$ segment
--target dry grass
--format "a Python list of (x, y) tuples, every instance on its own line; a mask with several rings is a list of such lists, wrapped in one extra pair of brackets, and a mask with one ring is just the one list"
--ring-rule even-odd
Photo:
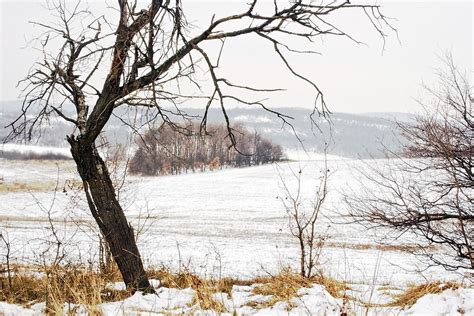
[(232, 291), (232, 287), (235, 285), (251, 285), (250, 281), (243, 281), (231, 278), (224, 278), (216, 280), (213, 279), (207, 280), (201, 278), (187, 269), (185, 269), (177, 273), (172, 273), (167, 267), (154, 270), (148, 270), (149, 277), (153, 279), (159, 279), (162, 286), (169, 288), (176, 288), (180, 289), (191, 288), (196, 291), (190, 306), (197, 305), (204, 310), (213, 310), (220, 313), (227, 312), (224, 304), (215, 298), (213, 294), (220, 293), (226, 293), (230, 298)]
[(419, 285), (414, 284), (408, 287), (408, 289), (403, 292), (399, 294), (394, 295), (394, 300), (388, 304), (384, 304), (384, 306), (389, 307), (406, 307), (414, 305), (418, 299), (428, 294), (435, 294), (440, 293), (448, 289), (457, 289), (460, 287), (460, 283), (452, 282), (443, 283), (438, 281), (436, 282), (427, 283)]
[(401, 289), (400, 287), (388, 284), (384, 284), (384, 285), (378, 287), (377, 290), (381, 292), (386, 292), (388, 293), (390, 291), (401, 291)]
[(297, 296), (298, 290), (303, 287), (307, 287), (311, 285), (311, 281), (302, 277), (302, 276), (293, 272), (289, 269), (283, 269), (278, 275), (268, 277), (255, 279), (256, 283), (263, 283), (257, 286), (253, 289), (253, 294), (257, 295), (272, 296), (269, 300), (262, 303), (256, 302), (251, 302), (250, 305), (254, 307), (261, 308), (270, 307), (281, 301), (287, 302), (288, 306), (291, 307), (291, 299)]
[[(344, 248), (358, 250), (373, 250), (390, 251), (394, 251), (412, 253), (420, 250), (419, 245), (405, 244), (392, 245), (388, 244), (377, 244), (357, 243), (335, 242), (326, 242), (324, 247), (333, 248)], [(432, 251), (436, 250), (436, 246), (428, 246), (424, 249)]]
[(11, 182), (0, 183), (0, 193), (23, 192), (32, 192), (53, 191), (56, 186), (56, 182), (51, 181), (49, 182)]
[(332, 296), (338, 298), (344, 298), (349, 286), (344, 282), (320, 275), (310, 278), (305, 278), (288, 268), (283, 269), (281, 272), (275, 275), (263, 277), (258, 277), (248, 280), (242, 280), (231, 278), (224, 278), (217, 280), (205, 280), (185, 269), (177, 273), (173, 273), (166, 268), (148, 270), (149, 277), (153, 279), (159, 279), (162, 286), (169, 288), (177, 288), (181, 289), (190, 288), (194, 289), (196, 292), (191, 305), (197, 305), (202, 309), (211, 309), (217, 312), (226, 312), (223, 303), (215, 299), (214, 294), (219, 293), (226, 293), (230, 299), (231, 297), (233, 285), (248, 286), (255, 284), (260, 284), (252, 290), (254, 295), (272, 296), (267, 302), (249, 302), (248, 305), (257, 308), (264, 308), (272, 306), (276, 303), (282, 301), (287, 302), (291, 308), (291, 299), (297, 296), (298, 290), (303, 287), (309, 287), (313, 284), (322, 284)]
[(73, 179), (69, 179), (56, 182), (58, 181), (44, 181), (40, 182), (36, 181), (28, 182), (0, 182), (0, 193), (30, 192), (46, 192), (50, 191), (59, 190), (64, 192), (71, 191), (79, 191), (83, 190), (83, 186), (82, 181), (77, 180)]
[(147, 273), (150, 279), (156, 279), (160, 280), (161, 285), (168, 288), (179, 288), (177, 289), (193, 288), (197, 286), (201, 281), (199, 277), (186, 269), (177, 273), (173, 273), (167, 268), (163, 267), (159, 269), (149, 269)]
[[(73, 312), (77, 305), (83, 306), (89, 315), (101, 315), (101, 311), (98, 305), (105, 302), (122, 300), (129, 296), (130, 292), (107, 289), (107, 283), (119, 281), (120, 277), (119, 272), (102, 273), (77, 265), (71, 265), (51, 267), (23, 266), (13, 265), (11, 273), (11, 284), (5, 272), (0, 275), (0, 301), (4, 301), (27, 306), (40, 302), (46, 302), (47, 314), (62, 314), (66, 302), (73, 304), (69, 312)], [(229, 312), (222, 301), (215, 297), (215, 293), (225, 293), (231, 298), (233, 285), (249, 286), (256, 284), (252, 291), (253, 295), (270, 296), (267, 301), (251, 301), (246, 304), (254, 308), (265, 308), (273, 306), (278, 302), (286, 302), (289, 310), (294, 307), (292, 299), (298, 296), (298, 290), (304, 287), (310, 287), (314, 284), (323, 285), (330, 295), (336, 298), (349, 299), (346, 293), (350, 288), (347, 283), (320, 275), (309, 278), (305, 278), (289, 269), (283, 269), (279, 274), (263, 277), (259, 277), (249, 280), (240, 280), (232, 278), (225, 278), (216, 280), (203, 279), (186, 269), (174, 274), (166, 268), (148, 270), (148, 274), (151, 279), (159, 279), (163, 287), (180, 289), (191, 288), (196, 292), (189, 305), (202, 310), (212, 310), (217, 313)], [(460, 287), (460, 283), (452, 282), (433, 282), (419, 285), (412, 285), (407, 289), (399, 294), (392, 295), (394, 301), (384, 304), (371, 304), (367, 307), (405, 307), (413, 305), (421, 297), (428, 294), (440, 293), (448, 289), (456, 289)], [(378, 290), (391, 290), (396, 288), (386, 286)]]
[(196, 288), (195, 287), (196, 292), (190, 305), (192, 306), (197, 305), (200, 309), (205, 310), (212, 310), (216, 312), (221, 313), (227, 312), (225, 305), (220, 301), (214, 297), (215, 292), (215, 288), (211, 285), (205, 282)]
[(273, 276), (257, 278), (253, 280), (249, 284), (258, 283), (262, 283), (253, 289), (253, 294), (267, 296), (271, 295), (272, 297), (267, 301), (263, 303), (259, 302), (250, 302), (250, 306), (257, 308), (263, 308), (270, 307), (281, 301), (286, 302), (289, 308), (293, 307), (291, 300), (299, 295), (297, 295), (298, 290), (304, 287), (310, 287), (314, 284), (319, 284), (324, 286), (329, 293), (336, 298), (346, 298), (345, 292), (350, 289), (347, 283), (328, 277), (321, 275), (314, 276), (310, 278), (305, 278), (289, 269), (285, 268), (278, 274)]
[(351, 289), (350, 288), (347, 282), (334, 279), (335, 278), (328, 277), (321, 274), (320, 275), (313, 277), (311, 280), (313, 283), (323, 285), (328, 293), (335, 298), (346, 298), (346, 292)]
[(40, 302), (46, 302), (46, 313), (51, 314), (63, 314), (64, 303), (69, 303), (82, 305), (90, 315), (100, 315), (101, 311), (97, 307), (98, 304), (109, 301), (114, 301), (123, 299), (130, 294), (126, 291), (119, 291), (107, 289), (106, 284), (112, 281), (110, 277), (80, 266), (74, 265), (39, 267), (37, 268), (14, 266), (11, 272), (11, 280), (4, 272), (0, 277), (0, 301), (28, 306)]
[[(113, 269), (107, 273), (102, 273), (80, 266), (68, 265), (64, 266), (46, 267), (21, 266), (15, 265), (11, 271), (11, 283), (6, 273), (0, 274), (0, 301), (30, 306), (35, 303), (46, 302), (47, 313), (54, 314), (63, 314), (64, 303), (68, 303), (82, 305), (90, 315), (100, 315), (101, 311), (96, 307), (103, 302), (122, 300), (129, 296), (130, 292), (107, 289), (107, 283), (120, 281), (120, 275), (117, 270)], [(163, 267), (162, 269), (151, 269), (147, 272), (150, 278), (159, 279), (164, 287), (181, 289), (192, 288), (196, 292), (190, 305), (205, 310), (213, 310), (220, 313), (227, 312), (224, 304), (214, 297), (214, 293), (227, 293), (230, 297), (233, 285), (246, 285), (250, 282), (229, 278), (225, 278), (217, 280), (204, 280), (187, 270), (177, 273), (173, 273)]]
[(44, 301), (46, 298), (45, 294), (46, 283), (43, 277), (27, 274), (13, 272), (11, 283), (5, 275), (0, 278), (0, 301), (5, 301), (11, 303), (15, 303), (25, 305), (31, 302), (35, 302)]

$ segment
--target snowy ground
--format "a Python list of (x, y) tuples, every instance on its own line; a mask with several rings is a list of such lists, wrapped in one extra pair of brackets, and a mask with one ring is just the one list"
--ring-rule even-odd
[[(245, 305), (251, 302), (262, 303), (268, 300), (269, 296), (256, 295), (252, 294), (253, 286), (234, 286), (230, 297), (225, 293), (217, 293), (213, 295), (217, 301), (222, 302), (226, 310), (231, 312), (222, 315), (232, 315), (233, 310), (239, 315), (336, 315), (340, 315), (340, 308), (337, 300), (333, 298), (326, 292), (322, 286), (316, 285), (314, 287), (308, 288), (302, 288), (298, 293), (299, 297), (294, 299), (293, 302), (297, 307), (288, 313), (286, 303), (281, 302), (272, 307), (260, 309), (256, 309)], [(179, 315), (196, 313), (198, 315), (204, 313), (198, 313), (199, 307), (192, 304), (194, 293), (193, 289), (185, 289), (181, 290), (162, 287), (158, 289), (156, 295), (148, 295), (144, 296), (140, 293), (137, 293), (131, 297), (123, 301), (102, 304), (100, 307), (106, 315), (125, 315), (158, 314), (162, 313), (175, 314)], [(30, 308), (22, 308), (17, 306), (4, 303), (0, 303), (0, 313), (3, 310), (5, 316), (16, 315), (39, 315), (45, 307), (44, 303), (34, 305)], [(205, 315), (216, 315), (212, 311), (208, 311)], [(65, 313), (66, 313), (71, 306), (65, 306)]]
[[(217, 313), (211, 310), (203, 310), (193, 300), (195, 292), (192, 288), (178, 289), (162, 287), (157, 289), (156, 295), (143, 295), (139, 292), (122, 301), (106, 303), (94, 307), (94, 311), (101, 310), (106, 315), (230, 315), (254, 315), (258, 316), (285, 315), (312, 315), (339, 316), (343, 312), (348, 310), (350, 314), (361, 315), (400, 315), (437, 316), (474, 315), (474, 289), (447, 290), (439, 294), (433, 294), (427, 295), (418, 300), (415, 305), (405, 309), (383, 308), (372, 308), (372, 309), (344, 307), (342, 300), (333, 298), (320, 284), (307, 288), (302, 288), (298, 291), (297, 296), (291, 299), (289, 303), (285, 302), (278, 302), (271, 307), (257, 308), (254, 304), (262, 304), (269, 300), (272, 296), (256, 295), (251, 292), (256, 285), (250, 286), (234, 286), (230, 295), (223, 293), (214, 293), (213, 298), (222, 304), (226, 312)], [(17, 305), (0, 302), (0, 313), (5, 316), (28, 315), (42, 315), (45, 308), (45, 302), (37, 303), (28, 308), (21, 307)], [(69, 314), (73, 310), (75, 315), (90, 315), (86, 307), (72, 304), (64, 304), (64, 314)]]
[[(144, 233), (139, 236), (139, 246), (146, 264), (155, 266), (163, 264), (173, 268), (184, 264), (203, 276), (221, 276), (228, 275), (246, 278), (294, 264), (298, 255), (296, 243), (288, 236), (284, 209), (278, 197), (283, 195), (280, 176), (291, 186), (295, 184), (291, 172), (303, 168), (303, 194), (310, 199), (318, 182), (323, 161), (313, 160), (237, 169), (229, 169), (211, 172), (158, 177), (129, 177), (120, 198), (132, 223)], [(55, 162), (32, 162), (0, 161), (0, 175), (6, 185), (13, 183), (50, 183), (49, 187), (59, 187), (55, 195), (49, 188), (46, 192), (36, 189), (30, 192), (23, 190), (0, 192), (0, 227), (11, 239), (14, 258), (22, 263), (37, 260), (46, 248), (51, 236), (51, 228), (46, 215), (50, 212), (54, 225), (65, 244), (65, 250), (70, 258), (87, 262), (94, 259), (98, 251), (97, 231), (88, 212), (81, 193), (74, 190), (74, 180), (78, 180), (72, 161)], [(354, 170), (363, 167), (363, 162), (344, 159), (332, 159), (327, 164), (332, 173), (329, 180), (330, 194), (319, 230), (332, 236), (323, 252), (321, 268), (327, 275), (352, 283), (356, 295), (373, 303), (387, 302), (388, 297), (377, 293), (378, 286), (391, 285), (402, 288), (411, 282), (425, 282), (429, 280), (460, 280), (460, 275), (435, 268), (426, 269), (425, 263), (409, 253), (401, 250), (376, 250), (377, 241), (392, 242), (384, 239), (384, 232), (369, 232), (357, 225), (344, 223), (339, 214), (345, 211), (340, 197), (347, 187), (357, 185)], [(408, 245), (414, 241), (407, 237), (396, 240), (395, 244)], [(136, 304), (137, 298), (131, 297), (130, 304)], [(163, 304), (149, 302), (146, 298), (143, 304)], [(110, 308), (118, 308), (111, 303)]]

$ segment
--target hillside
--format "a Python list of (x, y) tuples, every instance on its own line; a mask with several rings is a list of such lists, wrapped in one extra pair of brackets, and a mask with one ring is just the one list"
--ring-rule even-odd
[[(330, 144), (329, 150), (330, 154), (353, 158), (382, 157), (384, 148), (396, 151), (400, 145), (400, 136), (397, 131), (395, 121), (406, 121), (412, 119), (411, 115), (404, 113), (367, 113), (361, 114), (339, 113), (332, 113), (329, 121), (324, 118), (315, 116), (313, 123), (310, 118), (311, 110), (297, 107), (278, 108), (277, 110), (293, 118), (288, 120), (294, 130), (273, 114), (260, 109), (240, 108), (233, 108), (228, 110), (228, 114), (233, 123), (241, 123), (251, 130), (256, 131), (276, 143), (281, 145), (287, 150), (299, 150), (304, 149), (315, 152), (322, 152), (326, 141)], [(153, 114), (141, 112), (137, 113), (123, 110), (109, 123), (105, 134), (111, 143), (125, 143), (130, 139), (131, 129), (125, 125), (133, 120), (137, 122), (139, 126), (146, 122), (145, 117)], [(71, 131), (71, 125), (54, 116), (47, 125), (43, 126), (41, 137), (33, 140), (38, 145), (62, 147), (66, 146), (65, 135)], [(21, 103), (13, 102), (0, 102), (0, 125), (4, 127), (14, 120), (19, 111)], [(212, 123), (223, 122), (223, 117), (220, 109), (210, 109), (207, 120)], [(183, 109), (187, 114), (198, 119), (202, 113), (202, 109)], [(4, 140), (9, 132), (8, 128), (1, 128), (0, 133), (0, 140)]]

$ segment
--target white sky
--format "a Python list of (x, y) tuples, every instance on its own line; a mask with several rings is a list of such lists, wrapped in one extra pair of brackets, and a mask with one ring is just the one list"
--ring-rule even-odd
[[(344, 38), (328, 38), (323, 42), (316, 42), (313, 47), (323, 55), (303, 56), (299, 55), (289, 58), (295, 68), (315, 81), (324, 92), (328, 105), (332, 111), (361, 113), (366, 112), (412, 112), (417, 110), (414, 99), (420, 94), (422, 82), (429, 83), (434, 81), (434, 69), (441, 66), (438, 56), (447, 50), (451, 51), (457, 64), (471, 74), (473, 57), (473, 3), (469, 1), (460, 2), (450, 1), (378, 1), (386, 15), (398, 19), (392, 23), (398, 30), (401, 44), (393, 33), (387, 40), (386, 48), (382, 55), (382, 42), (364, 15), (350, 13), (344, 16), (336, 17), (336, 21), (348, 32), (368, 45), (358, 45)], [(283, 87), (288, 91), (269, 100), (268, 104), (274, 106), (312, 106), (313, 90), (302, 81), (292, 78), (271, 52), (267, 44), (263, 45), (253, 37), (228, 41), (224, 49), (221, 71), (238, 83), (263, 87)], [(50, 12), (43, 8), (40, 1), (0, 1), (1, 15), (0, 100), (13, 100), (18, 98), (20, 92), (15, 86), (39, 56), (38, 52), (26, 45), (38, 31), (28, 21), (42, 21), (50, 19)], [(185, 14), (197, 25), (208, 22), (214, 12), (217, 16), (241, 11), (238, 1), (183, 1)], [(102, 6), (103, 2), (90, 1), (92, 8)]]

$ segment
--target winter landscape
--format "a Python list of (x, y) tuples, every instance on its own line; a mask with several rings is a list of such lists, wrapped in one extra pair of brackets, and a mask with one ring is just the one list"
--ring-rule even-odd
[[(0, 315), (474, 315), (474, 226), (472, 50), (472, 2), (408, 3), (365, 1), (213, 1), (117, 1), (108, 3), (69, 1), (0, 2), (2, 33), (0, 116)], [(455, 32), (455, 23), (467, 24), (466, 33)], [(445, 26), (434, 23), (442, 15), (446, 22)], [(13, 25), (22, 39), (8, 31)]]

